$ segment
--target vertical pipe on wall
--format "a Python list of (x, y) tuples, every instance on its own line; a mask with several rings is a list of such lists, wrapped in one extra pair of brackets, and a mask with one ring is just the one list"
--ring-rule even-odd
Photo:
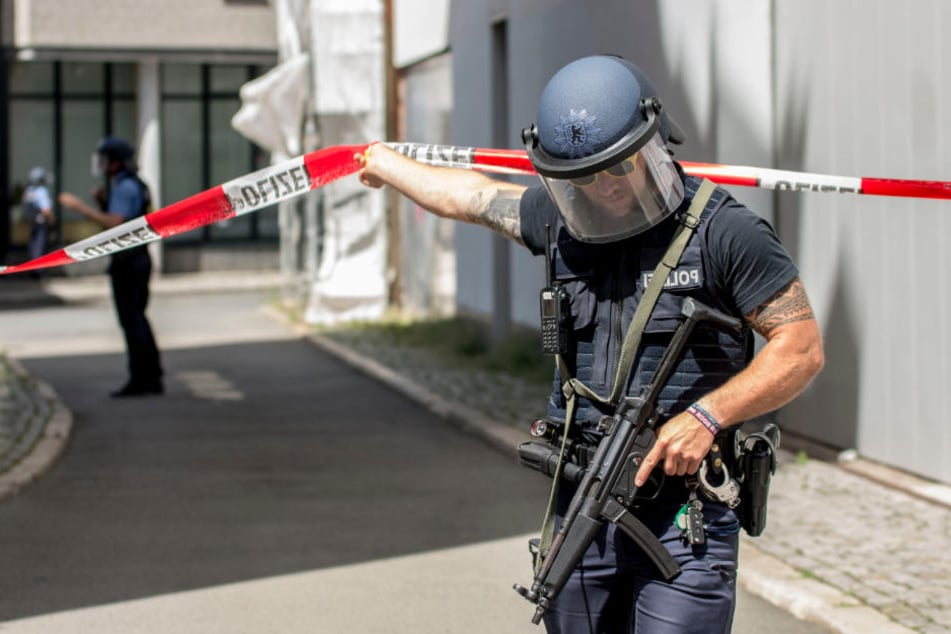
[[(161, 125), (160, 121), (161, 103), (160, 71), (158, 57), (139, 61), (137, 68), (137, 133), (138, 161), (140, 174), (149, 187), (152, 196), (153, 208), (161, 208)], [(163, 241), (152, 242), (148, 248), (154, 262), (154, 272), (162, 272)]]
[(103, 128), (105, 136), (110, 136), (114, 133), (113, 116), (114, 112), (113, 101), (113, 84), (112, 80), (113, 74), (113, 64), (108, 62), (103, 65), (103, 81), (102, 85), (104, 124)]
[[(492, 137), (493, 147), (507, 147), (509, 135), (508, 46), (508, 22), (505, 18), (495, 21), (492, 25), (491, 95)], [(494, 233), (491, 238), (493, 297), (492, 326), (491, 333), (493, 341), (499, 341), (510, 333), (512, 325), (511, 292), (511, 248), (508, 240), (500, 235)]]
[[(53, 174), (58, 175), (63, 174), (63, 111), (62, 76), (62, 62), (56, 61), (53, 65)], [(62, 179), (57, 177), (54, 182), (54, 210), (56, 226), (63, 228), (62, 209), (57, 201)], [(58, 229), (55, 233), (54, 246), (60, 247), (64, 246), (63, 231)]]
[[(201, 95), (200, 99), (201, 117), (201, 157), (202, 189), (206, 189), (212, 186), (211, 179), (211, 141), (210, 137), (211, 117), (210, 76), (211, 72), (209, 64), (201, 64)], [(202, 230), (202, 241), (207, 242), (211, 240), (211, 226), (205, 226)]]
[[(387, 238), (386, 273), (386, 306), (398, 309), (401, 305), (400, 274), (401, 254), (400, 211), (399, 196), (391, 188), (387, 188), (384, 194), (384, 198)], [(384, 34), (383, 50), (384, 82), (385, 94), (384, 98), (385, 136), (387, 140), (396, 140), (398, 129), (398, 103), (397, 76), (393, 59), (393, 34), (394, 24), (392, 0), (383, 0)]]
[(8, 66), (11, 58), (4, 48), (0, 62), (0, 148), (2, 152), (0, 156), (0, 262), (6, 262), (10, 239), (10, 199), (9, 188), (10, 184), (9, 163), (9, 106)]

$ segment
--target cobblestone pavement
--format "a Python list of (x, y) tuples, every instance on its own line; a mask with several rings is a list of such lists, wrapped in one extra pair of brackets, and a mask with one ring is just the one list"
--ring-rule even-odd
[(808, 575), (835, 587), (910, 629), (926, 633), (951, 631), (951, 510), (869, 481), (833, 465), (815, 460), (800, 465), (786, 453), (771, 487), (767, 531), (755, 540), (756, 547), (773, 555)]
[(67, 442), (72, 424), (72, 414), (63, 406), (55, 392), (47, 384), (37, 380), (29, 374), (13, 359), (0, 350), (0, 500), (15, 494), (24, 486), (42, 475), (54, 464)]
[(41, 436), (45, 421), (51, 416), (52, 408), (50, 400), (42, 396), (39, 385), (16, 363), (0, 352), (0, 473), (6, 472), (30, 451)]
[(508, 422), (526, 431), (534, 420), (545, 414), (548, 396), (551, 390), (551, 384), (537, 385), (508, 375), (458, 367), (438, 362), (422, 348), (406, 345), (394, 345), (385, 335), (375, 331), (352, 331), (342, 330), (324, 333), (326, 337), (399, 372), (403, 376), (442, 396), (446, 400), (471, 408), (498, 420)]
[[(842, 592), (840, 606), (853, 610), (866, 605), (902, 628), (929, 634), (951, 630), (951, 510), (849, 472), (837, 465), (810, 458), (801, 459), (787, 451), (781, 451), (779, 468), (771, 486), (768, 525), (764, 534), (756, 538), (744, 537), (744, 543), (793, 567), (802, 578), (815, 580)], [(542, 413), (551, 385), (532, 385), (516, 378), (475, 372), (441, 363), (419, 348), (395, 345), (377, 333), (337, 331), (321, 335), (376, 361), (453, 402), (463, 404), (497, 420), (523, 429)], [(853, 631), (881, 631), (857, 627)]]

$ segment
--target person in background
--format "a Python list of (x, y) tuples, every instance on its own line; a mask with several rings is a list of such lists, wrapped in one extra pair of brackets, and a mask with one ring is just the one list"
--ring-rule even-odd
[[(37, 166), (30, 170), (28, 176), (28, 185), (24, 191), (22, 201), (25, 218), (30, 227), (30, 236), (28, 246), (29, 259), (36, 259), (45, 254), (48, 243), (50, 230), (55, 224), (55, 218), (52, 208), (52, 201), (48, 188), (48, 171), (43, 167)], [(38, 278), (42, 276), (42, 271), (32, 271), (33, 276)]]
[[(160, 394), (164, 392), (160, 355), (152, 329), (146, 316), (152, 261), (145, 245), (112, 254), (108, 271), (111, 281), (115, 309), (125, 337), (128, 359), (129, 378), (124, 386), (112, 393), (112, 397), (129, 397)], [(138, 176), (134, 158), (134, 148), (124, 139), (117, 137), (105, 137), (97, 145), (93, 159), (94, 174), (106, 176), (108, 184), (108, 196), (98, 190), (94, 195), (101, 209), (93, 208), (72, 193), (60, 193), (59, 201), (62, 206), (80, 214), (105, 230), (147, 213), (151, 207), (151, 197), (147, 187)]]

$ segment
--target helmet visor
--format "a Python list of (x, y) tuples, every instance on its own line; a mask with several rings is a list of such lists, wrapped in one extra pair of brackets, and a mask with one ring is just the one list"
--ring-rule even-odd
[(578, 240), (595, 243), (615, 241), (638, 234), (659, 223), (677, 209), (683, 199), (683, 184), (658, 132), (635, 153), (608, 167), (596, 172), (567, 179), (558, 179), (542, 175), (541, 179), (559, 210), (569, 232)]
[(104, 155), (97, 152), (95, 152), (91, 155), (90, 162), (90, 173), (93, 178), (99, 178), (105, 175), (105, 164), (107, 159)]

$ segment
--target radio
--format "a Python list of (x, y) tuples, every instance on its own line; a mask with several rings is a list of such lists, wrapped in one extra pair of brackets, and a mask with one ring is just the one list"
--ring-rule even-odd
[(556, 355), (563, 355), (568, 354), (569, 338), (570, 298), (565, 290), (559, 287), (544, 287), (540, 293), (540, 304), (542, 349), (545, 354)]

